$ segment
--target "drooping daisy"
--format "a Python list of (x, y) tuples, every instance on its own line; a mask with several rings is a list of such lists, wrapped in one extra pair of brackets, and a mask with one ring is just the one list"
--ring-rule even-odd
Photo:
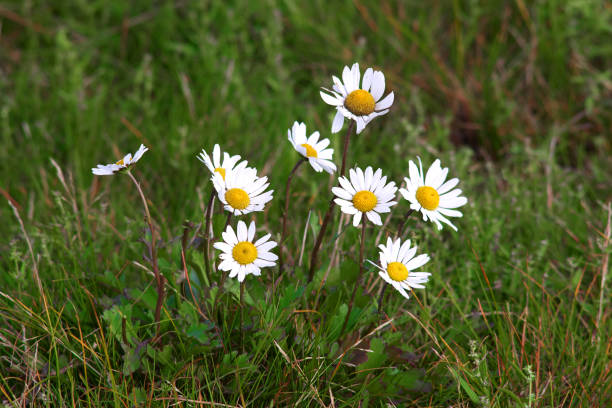
[(276, 254), (269, 251), (278, 245), (273, 241), (269, 241), (271, 234), (267, 234), (253, 243), (256, 230), (255, 224), (252, 220), (247, 230), (246, 222), (238, 221), (236, 233), (230, 225), (222, 234), (223, 242), (214, 243), (214, 247), (223, 252), (220, 256), (222, 261), (219, 265), (219, 269), (225, 271), (230, 271), (230, 278), (237, 277), (239, 282), (243, 282), (246, 275), (251, 274), (257, 276), (261, 276), (261, 268), (274, 266), (275, 262), (278, 258)]
[(213, 184), (217, 192), (219, 200), (224, 204), (224, 208), (236, 215), (246, 214), (255, 211), (263, 211), (265, 204), (273, 199), (273, 190), (265, 191), (269, 184), (266, 177), (258, 177), (254, 168), (235, 168), (231, 171), (226, 173), (224, 178), (219, 172), (215, 172), (212, 177)]
[(296, 151), (306, 158), (315, 171), (320, 172), (324, 170), (331, 174), (336, 170), (336, 165), (332, 162), (333, 148), (325, 149), (331, 142), (326, 138), (319, 140), (320, 135), (318, 131), (313, 132), (310, 137), (306, 137), (306, 125), (296, 121), (288, 132), (288, 139), (291, 143)]
[(429, 261), (430, 257), (426, 254), (422, 254), (415, 257), (418, 246), (410, 247), (411, 243), (409, 239), (402, 244), (399, 238), (394, 241), (389, 237), (386, 245), (379, 245), (380, 250), (379, 254), (380, 262), (380, 266), (370, 261), (369, 262), (378, 268), (380, 277), (400, 292), (406, 299), (410, 298), (406, 291), (415, 288), (424, 288), (423, 284), (427, 282), (431, 273), (427, 272), (412, 272), (412, 270), (419, 268)]
[(341, 207), (341, 211), (347, 214), (354, 215), (353, 222), (354, 227), (359, 225), (363, 214), (373, 223), (377, 225), (382, 225), (382, 221), (379, 213), (385, 213), (390, 212), (390, 207), (398, 203), (394, 200), (397, 189), (394, 182), (386, 183), (387, 177), (382, 175), (382, 170), (378, 169), (374, 173), (371, 167), (367, 167), (365, 172), (358, 168), (349, 170), (350, 181), (345, 176), (338, 179), (341, 187), (333, 187), (332, 192), (338, 197), (333, 201)]
[(242, 169), (247, 167), (247, 160), (238, 163), (241, 157), (240, 155), (231, 156), (226, 152), (223, 153), (223, 160), (221, 163), (221, 153), (219, 145), (215, 144), (213, 151), (212, 160), (203, 148), (202, 152), (197, 157), (210, 171), (212, 173), (219, 173), (224, 180), (227, 172)]
[(453, 209), (463, 206), (467, 203), (467, 198), (459, 196), (463, 192), (459, 189), (453, 189), (459, 182), (459, 178), (454, 178), (445, 182), (448, 172), (448, 168), (441, 169), (440, 160), (436, 159), (425, 175), (423, 171), (421, 161), (418, 157), (420, 170), (412, 160), (409, 163), (409, 178), (405, 176), (406, 187), (399, 190), (403, 197), (411, 203), (410, 208), (421, 212), (425, 221), (430, 220), (436, 224), (440, 231), (442, 227), (441, 221), (447, 224), (457, 232), (457, 227), (452, 224), (445, 216), (452, 217), (462, 217), (462, 212)]
[(130, 152), (117, 162), (105, 165), (98, 164), (96, 168), (92, 168), (92, 173), (96, 175), (112, 175), (128, 168), (138, 161), (147, 150), (148, 152), (148, 148), (141, 144), (139, 149), (135, 152), (133, 158)]
[(394, 92), (389, 93), (385, 98), (381, 100), (385, 87), (385, 78), (382, 72), (368, 68), (365, 72), (360, 86), (360, 77), (359, 64), (355, 63), (350, 70), (348, 66), (344, 67), (341, 80), (335, 76), (332, 77), (334, 82), (333, 90), (324, 89), (327, 93), (321, 91), (320, 94), (323, 100), (328, 104), (336, 107), (337, 112), (332, 124), (332, 133), (336, 133), (342, 128), (345, 117), (356, 121), (357, 125), (356, 133), (359, 134), (372, 119), (387, 113), (394, 100)]

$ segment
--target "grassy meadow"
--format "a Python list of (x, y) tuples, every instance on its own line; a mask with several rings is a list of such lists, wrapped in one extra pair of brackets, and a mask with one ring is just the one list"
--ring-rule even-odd
[[(478, 407), (609, 407), (612, 400), (612, 314), (609, 271), (612, 187), (612, 2), (603, 0), (369, 1), (358, 0), (86, 1), (0, 0), (0, 407)], [(384, 285), (375, 268), (366, 263), (364, 277), (358, 279), (360, 232), (336, 206), (313, 281), (307, 284), (310, 253), (337, 178), (303, 165), (292, 183), (286, 261), (292, 267), (280, 274), (277, 267), (263, 269), (261, 277), (247, 276), (242, 308), (236, 279), (205, 278), (202, 233), (205, 207), (212, 190), (209, 172), (195, 157), (203, 148), (210, 153), (214, 144), (242, 157), (268, 177), (275, 195), (264, 211), (240, 217), (257, 220), (258, 237), (268, 232), (279, 241), (286, 180), (299, 156), (287, 140), (287, 130), (296, 119), (331, 140), (336, 164), (341, 161), (343, 132), (330, 134), (334, 110), (322, 101), (318, 91), (354, 62), (381, 70), (396, 99), (390, 111), (351, 139), (346, 167), (378, 167), (399, 185), (408, 174), (408, 161), (421, 157), (426, 167), (439, 157), (468, 199), (456, 232), (446, 227), (441, 231), (415, 213), (407, 220), (407, 234), (432, 260), (422, 269), (433, 273), (425, 288), (414, 291), (409, 301), (388, 287), (380, 314), (377, 303)], [(159, 328), (154, 323), (156, 290), (143, 243), (151, 239), (138, 193), (127, 176), (96, 177), (90, 168), (134, 152), (142, 142), (150, 149), (132, 170), (147, 198), (158, 240), (159, 266), (168, 283)], [(403, 197), (381, 227), (367, 226), (364, 258), (378, 262), (378, 244), (395, 234), (409, 206)], [(218, 236), (227, 217), (216, 204), (212, 222)], [(346, 329), (341, 331), (355, 285), (359, 287)]]

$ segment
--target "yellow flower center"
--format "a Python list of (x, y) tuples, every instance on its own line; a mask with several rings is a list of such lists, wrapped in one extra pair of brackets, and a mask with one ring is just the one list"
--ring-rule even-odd
[(121, 159), (114, 164), (118, 165), (124, 165), (124, 161), (125, 160)]
[(387, 269), (388, 274), (391, 279), (398, 282), (403, 281), (408, 277), (409, 273), (406, 267), (403, 263), (397, 262), (392, 262), (388, 264)]
[(317, 152), (311, 145), (307, 144), (302, 144), (300, 145), (306, 149), (306, 156), (308, 157), (312, 157), (317, 158), (318, 156)]
[(376, 206), (377, 202), (377, 197), (371, 191), (363, 190), (358, 192), (354, 195), (352, 200), (355, 207), (360, 211), (365, 213), (372, 210)]
[(232, 255), (235, 261), (242, 265), (251, 264), (257, 257), (258, 252), (256, 247), (252, 243), (247, 241), (243, 241), (235, 245), (232, 251)]
[(358, 89), (350, 93), (346, 98), (344, 102), (344, 106), (351, 112), (356, 115), (367, 115), (374, 112), (375, 106), (375, 101), (373, 96), (368, 92), (362, 89)]
[(225, 198), (229, 205), (234, 208), (240, 210), (246, 209), (250, 202), (249, 195), (243, 190), (239, 188), (232, 188), (225, 193)]
[(417, 189), (416, 196), (417, 201), (420, 203), (422, 207), (430, 211), (435, 210), (438, 206), (440, 197), (438, 193), (434, 188), (427, 186), (422, 186)]
[(215, 168), (215, 170), (214, 171), (219, 173), (222, 177), (224, 181), (225, 180), (226, 172), (227, 171), (223, 168)]

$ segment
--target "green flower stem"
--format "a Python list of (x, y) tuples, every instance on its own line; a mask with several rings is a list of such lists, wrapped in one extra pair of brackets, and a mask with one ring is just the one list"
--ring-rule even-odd
[(134, 183), (142, 200), (146, 217), (146, 221), (151, 232), (150, 257), (150, 261), (155, 277), (157, 289), (157, 301), (155, 311), (156, 332), (158, 332), (161, 312), (164, 296), (165, 279), (159, 270), (158, 264), (156, 244), (155, 236), (155, 232), (146, 199), (140, 185), (129, 169), (125, 172)]
[(405, 215), (403, 219), (398, 227), (398, 231), (397, 234), (398, 238), (401, 238), (404, 230), (404, 227), (407, 221), (410, 216), (414, 211), (413, 209), (409, 209)]
[[(333, 193), (328, 208), (324, 218), (324, 220), (316, 240), (311, 256), (310, 267), (308, 277), (308, 282), (311, 282), (314, 277), (315, 269), (316, 269), (318, 253), (324, 236), (332, 214), (335, 203)], [(340, 177), (344, 176), (346, 168), (346, 160), (351, 133), (355, 122), (351, 121), (344, 139), (344, 143), (343, 156), (340, 174)]]
[(292, 180), (295, 174), (299, 168), (307, 159), (302, 157), (295, 165), (292, 170), (289, 176), (286, 184), (285, 203), (283, 215), (282, 226), (282, 233), (281, 238), (279, 244), (279, 272), (282, 273), (284, 264), (283, 250), (283, 246), (285, 242), (287, 231), (287, 222), (289, 202), (290, 186)]
[(210, 196), (206, 210), (205, 221), (205, 228), (204, 232), (205, 240), (204, 256), (206, 277), (207, 281), (210, 286), (211, 283), (211, 275), (210, 254), (210, 250), (211, 234), (210, 234), (212, 215), (212, 209), (214, 202), (215, 196), (215, 192), (214, 187), (211, 192)]
[(362, 226), (360, 247), (359, 260), (359, 274), (355, 283), (352, 295), (350, 300), (348, 309), (340, 334), (341, 335), (343, 334), (348, 322), (353, 306), (354, 301), (356, 294), (358, 288), (363, 275), (363, 261), (364, 249), (365, 237), (366, 223), (367, 225), (365, 213), (362, 219)]

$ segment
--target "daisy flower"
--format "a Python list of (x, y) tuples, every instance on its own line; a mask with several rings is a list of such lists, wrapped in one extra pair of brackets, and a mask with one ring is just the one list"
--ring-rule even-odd
[(224, 204), (224, 208), (236, 215), (246, 214), (255, 211), (263, 211), (264, 205), (273, 198), (273, 190), (265, 191), (269, 184), (266, 177), (258, 177), (254, 168), (240, 168), (236, 167), (233, 171), (225, 173), (225, 179), (222, 174), (218, 172), (214, 173), (212, 179), (213, 184), (217, 192), (219, 200)]
[(96, 168), (92, 168), (92, 173), (95, 175), (112, 175), (128, 168), (138, 161), (147, 150), (148, 152), (148, 148), (141, 144), (139, 148), (136, 152), (133, 157), (130, 152), (118, 161), (114, 163), (103, 165), (98, 164)]
[(452, 217), (462, 217), (462, 213), (454, 209), (465, 205), (468, 199), (459, 195), (463, 192), (459, 189), (453, 189), (459, 182), (459, 178), (454, 178), (445, 182), (448, 172), (448, 168), (441, 169), (440, 160), (436, 159), (425, 175), (423, 171), (421, 161), (418, 157), (420, 169), (418, 169), (415, 163), (411, 160), (409, 163), (409, 178), (405, 176), (406, 187), (399, 190), (403, 197), (411, 203), (410, 208), (421, 212), (425, 221), (430, 220), (436, 224), (440, 231), (442, 227), (441, 221), (447, 224), (457, 232), (457, 227), (452, 224), (445, 216)]
[(241, 169), (247, 167), (247, 161), (245, 160), (237, 164), (241, 157), (240, 155), (231, 156), (226, 152), (223, 153), (223, 161), (221, 161), (221, 153), (219, 145), (215, 144), (213, 151), (212, 159), (203, 148), (202, 151), (197, 157), (210, 171), (212, 173), (219, 173), (225, 180), (226, 173), (235, 170)]
[(214, 247), (222, 252), (220, 256), (222, 261), (219, 265), (219, 269), (223, 271), (230, 271), (230, 278), (237, 277), (239, 282), (243, 282), (246, 275), (251, 274), (257, 276), (261, 276), (261, 268), (275, 266), (275, 262), (278, 258), (276, 254), (269, 251), (278, 245), (273, 241), (269, 241), (271, 234), (267, 234), (253, 243), (256, 230), (255, 223), (252, 221), (247, 229), (245, 222), (239, 221), (237, 225), (236, 233), (230, 225), (222, 234), (223, 242), (214, 243)]
[(380, 270), (379, 275), (384, 281), (390, 284), (406, 298), (408, 299), (410, 295), (405, 291), (414, 288), (425, 288), (422, 284), (427, 282), (431, 273), (425, 272), (412, 272), (412, 270), (419, 268), (429, 261), (430, 257), (426, 254), (422, 254), (415, 257), (418, 246), (410, 247), (411, 243), (409, 239), (402, 244), (399, 238), (394, 241), (388, 237), (386, 245), (379, 245), (380, 250), (379, 254), (380, 262), (380, 266), (370, 261), (369, 262)]
[(345, 65), (342, 75), (342, 81), (333, 75), (333, 90), (324, 89), (327, 93), (321, 91), (320, 94), (323, 100), (328, 104), (336, 107), (337, 112), (332, 124), (332, 133), (336, 133), (342, 128), (345, 118), (356, 121), (357, 125), (356, 133), (359, 134), (372, 119), (387, 113), (394, 100), (394, 92), (389, 93), (385, 98), (381, 100), (385, 87), (385, 79), (383, 73), (369, 68), (365, 72), (360, 86), (360, 78), (359, 63), (354, 63), (351, 69)]
[(330, 143), (329, 139), (325, 138), (319, 141), (320, 134), (317, 130), (308, 137), (306, 135), (306, 125), (296, 121), (288, 132), (288, 139), (291, 143), (296, 151), (306, 158), (315, 171), (320, 172), (324, 170), (331, 174), (336, 170), (336, 165), (332, 162), (333, 148), (325, 149)]
[(394, 200), (397, 189), (394, 182), (386, 183), (387, 177), (382, 175), (382, 170), (378, 169), (374, 173), (371, 167), (367, 167), (365, 172), (358, 168), (349, 170), (350, 181), (345, 176), (338, 179), (341, 186), (332, 188), (332, 192), (338, 197), (333, 201), (341, 207), (341, 211), (347, 214), (354, 215), (353, 222), (354, 227), (359, 225), (363, 214), (372, 222), (377, 225), (383, 225), (379, 213), (385, 213), (390, 212), (390, 207), (398, 203)]

